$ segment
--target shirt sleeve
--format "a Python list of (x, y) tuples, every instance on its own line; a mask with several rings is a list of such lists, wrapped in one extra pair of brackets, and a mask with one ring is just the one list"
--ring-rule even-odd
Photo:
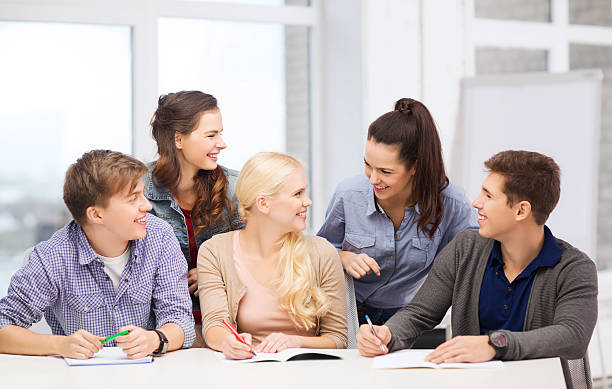
[(52, 305), (57, 299), (59, 293), (57, 287), (49, 273), (49, 269), (45, 267), (40, 255), (42, 255), (36, 247), (31, 253), (28, 263), (17, 271), (13, 276), (6, 296), (0, 300), (0, 328), (11, 325), (19, 326), (24, 328), (28, 328), (34, 323), (40, 321), (43, 316), (44, 310)]
[(327, 336), (333, 339), (337, 348), (347, 348), (347, 339), (346, 288), (344, 278), (344, 274), (336, 249), (322, 239), (319, 244), (323, 247), (319, 251), (322, 258), (320, 258), (321, 278), (321, 287), (324, 292), (329, 298), (329, 310), (320, 320), (319, 336)]
[(597, 302), (598, 284), (596, 266), (589, 258), (585, 260), (577, 261), (567, 266), (562, 272), (557, 281), (559, 291), (557, 297), (552, 324), (544, 327), (522, 332), (502, 330), (508, 341), (508, 346), (505, 353), (499, 356), (501, 360), (517, 360), (552, 357), (561, 357), (569, 360), (582, 358), (586, 354), (590, 339), (597, 321)]
[(324, 238), (334, 246), (337, 250), (341, 250), (345, 234), (345, 225), (344, 202), (342, 196), (336, 191), (331, 199), (326, 212), (326, 217), (324, 223), (318, 232), (317, 235)]
[(451, 241), (453, 240), (458, 233), (467, 229), (477, 229), (479, 228), (477, 220), (477, 211), (470, 204), (465, 194), (461, 193), (462, 197), (461, 199), (448, 199), (451, 203), (449, 207), (445, 211), (449, 213), (444, 217), (449, 219), (448, 224), (438, 248), (438, 253)]
[(203, 243), (199, 249), (197, 265), (198, 273), (198, 293), (200, 301), (202, 320), (202, 332), (204, 336), (209, 329), (215, 326), (219, 326), (224, 327), (222, 321), (229, 318), (232, 321), (229, 314), (227, 291), (225, 282), (222, 275), (217, 256), (211, 245), (210, 240)]
[(189, 348), (195, 340), (194, 318), (191, 310), (192, 304), (188, 289), (187, 276), (187, 265), (185, 259), (178, 242), (172, 230), (168, 229), (164, 237), (164, 242), (166, 242), (162, 251), (160, 265), (155, 276), (154, 287), (152, 298), (153, 308), (156, 318), (158, 328), (169, 322), (179, 325), (183, 329), (184, 335), (184, 340), (182, 348)]
[(454, 284), (456, 275), (455, 260), (455, 245), (457, 240), (455, 239), (442, 250), (435, 260), (429, 274), (424, 283), (410, 303), (396, 312), (385, 324), (390, 329), (392, 337), (388, 347), (390, 351), (394, 351), (411, 347), (414, 342), (424, 331), (429, 330), (441, 322), (452, 302)]

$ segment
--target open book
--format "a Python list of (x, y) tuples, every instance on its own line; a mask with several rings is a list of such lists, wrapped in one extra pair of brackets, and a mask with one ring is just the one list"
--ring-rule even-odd
[(378, 369), (413, 368), (426, 368), (443, 369), (448, 368), (461, 369), (484, 368), (503, 368), (503, 363), (500, 361), (493, 361), (478, 363), (445, 363), (437, 364), (425, 361), (426, 356), (434, 350), (401, 350), (403, 351), (394, 352), (386, 355), (375, 357), (373, 361), (372, 367)]
[(217, 353), (219, 358), (228, 363), (241, 363), (264, 362), (281, 362), (301, 360), (326, 359), (342, 359), (336, 349), (318, 349), (296, 348), (290, 348), (276, 353), (265, 353), (257, 352), (257, 356), (249, 359), (239, 360), (229, 360), (221, 353)]
[(139, 364), (150, 363), (154, 360), (152, 356), (136, 359), (128, 359), (127, 355), (118, 347), (105, 347), (89, 359), (83, 360), (68, 358), (64, 358), (66, 362), (69, 366), (84, 366), (107, 365), (130, 364)]

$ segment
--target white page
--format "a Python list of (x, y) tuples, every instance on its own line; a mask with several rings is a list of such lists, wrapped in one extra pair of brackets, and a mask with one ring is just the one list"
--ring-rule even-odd
[(136, 359), (128, 359), (127, 355), (118, 347), (105, 347), (95, 354), (92, 358), (84, 360), (69, 358), (64, 358), (66, 362), (69, 366), (86, 366), (105, 365), (128, 364), (137, 364), (150, 363), (154, 360), (152, 356)]
[(374, 357), (372, 367), (378, 369), (409, 368), (432, 368), (436, 369), (451, 368), (465, 369), (478, 368), (503, 368), (503, 363), (500, 361), (494, 361), (478, 363), (446, 363), (436, 364), (424, 361), (426, 356), (434, 350), (401, 350), (403, 351), (394, 352), (386, 355)]
[(227, 360), (221, 351), (217, 353), (217, 357), (225, 362), (238, 364), (243, 363), (261, 362), (268, 361), (275, 361), (284, 362), (295, 356), (306, 354), (313, 354), (326, 355), (334, 357), (341, 358), (338, 352), (334, 349), (319, 349), (297, 348), (290, 348), (276, 353), (270, 353), (256, 352), (257, 355), (253, 358), (240, 360)]

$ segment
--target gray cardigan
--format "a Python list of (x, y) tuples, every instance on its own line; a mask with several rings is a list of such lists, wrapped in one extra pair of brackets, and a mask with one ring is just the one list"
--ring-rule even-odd
[[(538, 269), (531, 289), (522, 333), (503, 330), (508, 340), (507, 352), (497, 357), (503, 360), (517, 360), (548, 357), (561, 357), (567, 359), (579, 359), (585, 355), (597, 318), (597, 276), (595, 264), (582, 252), (562, 240), (556, 239), (562, 251), (561, 260), (557, 265)], [(410, 304), (398, 311), (386, 324), (393, 334), (388, 348), (393, 351), (409, 347), (423, 331), (431, 329), (440, 322), (448, 309), (452, 305), (452, 335), (480, 335), (478, 307), (482, 280), (494, 241), (480, 236), (477, 230), (466, 230), (457, 235), (437, 256), (427, 279)]]

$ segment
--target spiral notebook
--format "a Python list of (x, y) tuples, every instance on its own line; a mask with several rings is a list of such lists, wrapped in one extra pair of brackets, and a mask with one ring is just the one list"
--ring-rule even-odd
[(69, 366), (89, 366), (112, 365), (141, 364), (153, 363), (153, 357), (149, 356), (137, 359), (128, 359), (127, 355), (118, 347), (105, 347), (98, 352), (91, 358), (84, 360), (69, 358), (63, 358)]

